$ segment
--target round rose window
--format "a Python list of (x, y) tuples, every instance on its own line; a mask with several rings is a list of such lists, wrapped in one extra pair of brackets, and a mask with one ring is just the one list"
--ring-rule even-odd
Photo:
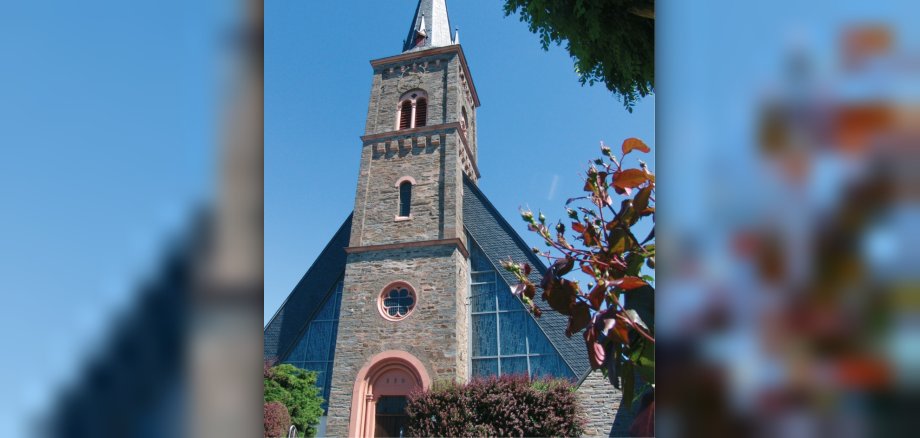
[(385, 288), (378, 302), (380, 311), (383, 317), (390, 320), (399, 320), (405, 318), (414, 309), (416, 302), (416, 296), (412, 287), (405, 283), (395, 283)]

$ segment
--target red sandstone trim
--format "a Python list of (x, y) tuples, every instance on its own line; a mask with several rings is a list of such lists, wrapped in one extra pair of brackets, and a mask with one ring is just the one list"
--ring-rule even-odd
[(416, 181), (413, 177), (409, 176), (404, 176), (402, 177), (401, 177), (396, 181), (394, 186), (398, 188), (402, 183), (406, 181), (410, 182), (413, 186), (417, 185)]
[(465, 258), (469, 258), (469, 253), (462, 240), (458, 238), (450, 238), (452, 239), (431, 240), (377, 245), (373, 245), (353, 247), (346, 247), (345, 250), (348, 254), (398, 249), (453, 245), (463, 254)]
[[(418, 305), (419, 298), (415, 288), (409, 283), (405, 281), (394, 281), (383, 288), (378, 296), (377, 305), (379, 312), (383, 318), (389, 321), (401, 321), (406, 319), (414, 313), (414, 311)], [(383, 302), (387, 293), (395, 288), (404, 288), (408, 289), (415, 302), (410, 310), (404, 315), (400, 317), (392, 317), (388, 315), (384, 307)]]
[(424, 366), (419, 359), (407, 352), (396, 350), (390, 350), (378, 354), (370, 358), (358, 373), (354, 386), (348, 433), (348, 437), (361, 437), (374, 436), (375, 414), (374, 409), (376, 401), (373, 387), (378, 377), (390, 369), (397, 368), (404, 370), (415, 378), (414, 387), (419, 387), (423, 390), (430, 388), (431, 380)]

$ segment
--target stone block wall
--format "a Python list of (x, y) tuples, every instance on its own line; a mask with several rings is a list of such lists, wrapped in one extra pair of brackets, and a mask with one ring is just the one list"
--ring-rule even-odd
[[(446, 129), (367, 142), (364, 147), (356, 192), (354, 214), (349, 246), (355, 247), (409, 242), (458, 238), (465, 243), (462, 218), (463, 201), (462, 184), (463, 171), (457, 156), (461, 143), (456, 129)], [(412, 190), (410, 220), (396, 220), (399, 207), (399, 189), (395, 183), (404, 176), (411, 176), (416, 182)]]
[(428, 94), (428, 103), (427, 126), (459, 121), (459, 110), (447, 103), (456, 101), (456, 90), (461, 86), (458, 74), (460, 59), (453, 53), (414, 58), (381, 66), (375, 69), (366, 124), (365, 135), (376, 134), (397, 130), (397, 110), (400, 97), (409, 90), (422, 89)]
[[(327, 432), (327, 436), (346, 436), (351, 412), (353, 389), (358, 373), (372, 356), (388, 350), (400, 350), (410, 353), (423, 363), (432, 381), (468, 378), (467, 318), (457, 316), (467, 311), (459, 308), (464, 302), (468, 276), (465, 257), (452, 244), (418, 248), (406, 248), (349, 254), (346, 270), (330, 395)], [(399, 321), (389, 321), (380, 315), (377, 303), (378, 297), (386, 286), (395, 281), (404, 281), (412, 285), (417, 295), (416, 307), (409, 316)]]
[(622, 392), (614, 387), (603, 375), (600, 370), (595, 370), (587, 377), (576, 392), (579, 401), (588, 419), (583, 437), (629, 437), (628, 431), (633, 418), (629, 412), (619, 410), (622, 400)]

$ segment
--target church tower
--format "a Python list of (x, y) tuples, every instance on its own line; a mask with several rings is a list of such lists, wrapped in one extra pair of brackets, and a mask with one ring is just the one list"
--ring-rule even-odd
[(469, 323), (469, 253), (463, 218), (464, 175), (473, 182), (479, 178), (476, 162), (476, 107), (480, 106), (464, 54), (451, 30), (445, 0), (420, 0), (400, 54), (371, 61), (373, 76), (365, 133), (361, 138), (362, 153), (342, 291), (326, 433), (331, 436), (398, 436), (406, 394), (414, 389), (427, 387), (432, 381), (466, 381), (470, 378)]
[(545, 312), (536, 319), (510, 290), (517, 278), (500, 267), (504, 259), (533, 265), (531, 280), (538, 283), (547, 268), (478, 187), (476, 110), (480, 104), (457, 32), (452, 32), (445, 0), (419, 0), (399, 54), (371, 61), (373, 75), (353, 210), (264, 329), (264, 359), (316, 372), (326, 414), (318, 427), (319, 435), (345, 437), (398, 436), (408, 420), (405, 412), (406, 396), (416, 389), (428, 389), (435, 382), (468, 382), (471, 378), (508, 375), (561, 378), (575, 382), (593, 411), (589, 417), (598, 420), (588, 435), (607, 436), (619, 434), (619, 396), (599, 373), (592, 374), (584, 341), (578, 336), (564, 336), (569, 318), (554, 311), (538, 294), (535, 301)]

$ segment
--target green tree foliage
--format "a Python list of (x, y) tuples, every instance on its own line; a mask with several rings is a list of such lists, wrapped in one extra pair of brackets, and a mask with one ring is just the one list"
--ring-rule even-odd
[(315, 372), (304, 370), (289, 364), (283, 364), (272, 367), (266, 364), (264, 370), (264, 403), (279, 402), (286, 406), (290, 414), (291, 421), (303, 436), (314, 436), (317, 432), (316, 428), (323, 413), (322, 404), (323, 400), (316, 384), (317, 377)]
[(464, 385), (449, 382), (425, 392), (411, 394), (406, 409), (409, 419), (407, 426), (407, 436), (427, 437), (431, 436), (544, 437), (577, 437), (583, 434), (583, 421), (581, 408), (578, 404), (573, 386), (566, 380), (531, 380), (525, 375), (514, 376), (506, 375), (501, 377), (477, 378)]
[[(634, 399), (653, 400), (655, 377), (654, 300), (654, 278), (644, 272), (653, 272), (655, 265), (654, 219), (655, 215), (655, 176), (640, 159), (638, 168), (628, 168), (622, 164), (628, 155), (635, 151), (648, 153), (651, 149), (639, 139), (631, 138), (623, 142), (619, 159), (609, 146), (601, 146), (603, 158), (595, 160), (587, 172), (584, 188), (586, 196), (570, 199), (566, 202), (569, 227), (562, 220), (549, 227), (544, 215), (525, 210), (521, 212), (530, 230), (539, 234), (550, 249), (544, 252), (537, 248), (532, 250), (552, 262), (538, 285), (530, 280), (532, 266), (508, 261), (503, 263), (504, 268), (515, 274), (519, 282), (514, 291), (537, 317), (541, 312), (534, 300), (538, 288), (542, 290), (542, 297), (554, 310), (570, 319), (566, 333), (569, 337), (583, 331), (591, 366), (604, 372), (615, 386), (623, 390), (623, 405), (628, 408)], [(640, 240), (632, 231), (644, 217), (653, 221), (649, 234)], [(579, 272), (588, 276), (592, 281), (585, 287), (570, 277)], [(638, 306), (628, 304), (634, 302), (645, 304)]]
[(646, 96), (654, 91), (654, 0), (506, 0), (504, 8), (506, 16), (519, 12), (521, 21), (528, 23), (531, 31), (539, 35), (542, 46), (546, 51), (552, 42), (560, 45), (565, 42), (566, 48), (575, 61), (575, 66), (582, 84), (604, 83), (608, 89), (619, 96), (630, 113), (637, 99)]

